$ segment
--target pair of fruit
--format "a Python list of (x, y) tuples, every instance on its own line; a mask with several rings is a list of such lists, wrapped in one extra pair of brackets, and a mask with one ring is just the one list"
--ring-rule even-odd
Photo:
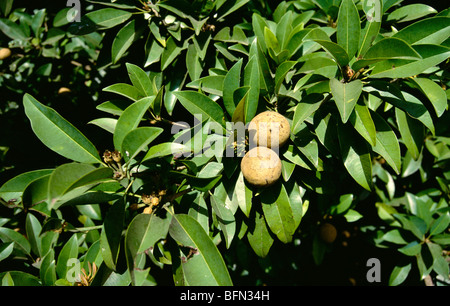
[(278, 155), (274, 150), (277, 150), (288, 141), (290, 134), (290, 125), (287, 119), (279, 113), (271, 111), (266, 111), (253, 118), (249, 125), (250, 145), (257, 146), (250, 149), (243, 158), (241, 162), (241, 170), (245, 179), (251, 184), (257, 187), (267, 187), (275, 183), (281, 177), (281, 161)]

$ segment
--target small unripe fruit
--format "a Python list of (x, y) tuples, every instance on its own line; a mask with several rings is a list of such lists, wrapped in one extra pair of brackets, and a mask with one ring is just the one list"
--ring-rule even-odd
[(58, 93), (59, 95), (66, 94), (70, 93), (71, 91), (69, 88), (65, 87), (61, 87), (58, 91)]
[(322, 223), (319, 229), (319, 235), (322, 240), (326, 243), (328, 243), (330, 244), (334, 242), (337, 236), (337, 231), (335, 226), (330, 223)]
[(247, 152), (243, 158), (241, 162), (241, 170), (245, 179), (251, 184), (258, 187), (265, 187), (269, 186), (273, 184), (280, 178), (281, 174), (281, 161), (278, 155), (272, 150), (268, 148), (264, 147), (256, 147)]
[(282, 147), (288, 140), (290, 135), (290, 125), (287, 119), (282, 115), (276, 112), (272, 111), (266, 111), (254, 117), (249, 124), (249, 128), (250, 142), (258, 146), (264, 146), (270, 148)]
[(3, 60), (11, 56), (11, 50), (8, 48), (1, 48), (0, 51), (0, 60)]

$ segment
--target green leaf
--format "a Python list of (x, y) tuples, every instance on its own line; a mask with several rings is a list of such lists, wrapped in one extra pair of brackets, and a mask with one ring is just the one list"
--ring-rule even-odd
[(424, 141), (424, 129), (422, 124), (417, 120), (412, 118), (407, 114), (399, 108), (395, 108), (395, 113), (398, 130), (399, 130), (403, 144), (406, 146), (413, 159), (416, 160), (419, 158), (420, 154)]
[(450, 215), (448, 211), (435, 220), (433, 222), (431, 226), (430, 232), (430, 236), (437, 235), (441, 233), (447, 229), (450, 223)]
[(356, 62), (351, 67), (356, 71), (357, 71), (366, 66), (385, 60), (391, 59), (395, 59), (414, 60), (422, 58), (411, 46), (402, 40), (397, 38), (389, 37), (383, 39), (379, 41), (369, 48), (365, 54), (363, 59)]
[(190, 77), (192, 81), (194, 81), (198, 79), (201, 75), (202, 71), (202, 67), (201, 62), (195, 47), (192, 43), (188, 47), (186, 55), (186, 67)]
[(37, 210), (37, 205), (42, 203), (45, 207), (44, 210), (49, 212), (49, 208), (47, 204), (48, 196), (48, 185), (50, 174), (33, 181), (28, 185), (25, 189), (22, 196), (22, 204), (24, 208), (28, 208), (32, 207)]
[(168, 214), (166, 218), (162, 218), (153, 214), (138, 214), (131, 222), (128, 227), (125, 238), (125, 243), (127, 262), (133, 284), (137, 283), (134, 275), (137, 265), (135, 261), (138, 255), (147, 251), (152, 253), (155, 244), (160, 240), (166, 238), (171, 220), (171, 215)]
[(345, 167), (349, 173), (357, 183), (367, 190), (371, 191), (372, 181), (372, 162), (368, 146), (365, 142), (360, 141), (351, 128), (347, 126), (339, 125), (338, 132), (342, 159)]
[(31, 123), (32, 128), (37, 137), (50, 149), (67, 158), (76, 161), (86, 163), (99, 163), (101, 160), (95, 147), (80, 131), (58, 114), (55, 110), (40, 103), (29, 94), (25, 94), (23, 100), (25, 112)]
[(161, 55), (161, 69), (162, 71), (166, 69), (176, 58), (181, 52), (184, 49), (181, 47), (179, 47), (171, 35), (167, 40), (166, 45)]
[(155, 90), (154, 92), (153, 84), (150, 78), (147, 73), (138, 66), (135, 65), (130, 63), (126, 63), (126, 67), (127, 69), (128, 75), (134, 87), (138, 89), (143, 96), (149, 96), (156, 95)]
[(224, 236), (227, 248), (229, 248), (234, 237), (236, 229), (236, 222), (233, 213), (226, 206), (222, 201), (212, 194), (210, 197), (211, 201), (211, 205), (213, 210), (217, 217), (219, 224), (220, 229)]
[[(363, 2), (363, 8), (366, 13), (367, 21), (365, 27), (361, 32), (361, 36), (359, 44), (360, 47), (356, 57), (362, 57), (371, 46), (378, 35), (381, 27), (381, 23), (383, 12), (383, 5), (382, 1), (375, 2), (377, 3), (371, 2)], [(370, 5), (369, 9), (364, 5)]]
[(36, 277), (28, 273), (20, 271), (10, 271), (6, 272), (0, 273), (0, 279), (2, 279), (2, 282), (5, 277), (6, 276), (11, 279), (15, 287), (16, 286), (40, 286), (42, 285), (39, 279), (39, 278)]
[(394, 21), (398, 23), (411, 21), (412, 20), (418, 19), (430, 14), (437, 13), (435, 9), (425, 4), (416, 3), (414, 4), (406, 5), (399, 8), (394, 11), (387, 16), (387, 21)]
[(226, 266), (220, 253), (210, 238), (198, 222), (188, 215), (180, 214), (174, 214), (169, 228), (169, 234), (180, 246), (189, 248), (189, 254), (183, 258), (181, 264), (186, 281), (190, 285), (210, 285), (231, 286), (232, 282)]
[(363, 136), (371, 146), (376, 146), (376, 130), (375, 125), (370, 114), (369, 108), (360, 100), (355, 106), (355, 110), (348, 119), (361, 136)]
[(42, 253), (42, 247), (41, 242), (42, 244), (42, 238), (39, 236), (42, 229), (42, 227), (40, 223), (36, 217), (32, 214), (28, 212), (26, 219), (25, 227), (26, 229), (27, 237), (31, 247), (32, 252), (42, 258), (45, 254)]
[(115, 93), (121, 95), (130, 99), (134, 101), (138, 101), (140, 99), (144, 97), (144, 96), (139, 90), (139, 89), (129, 84), (122, 83), (118, 83), (109, 86), (103, 89), (103, 91)]
[(70, 260), (77, 260), (78, 256), (78, 242), (77, 235), (73, 233), (69, 240), (65, 243), (58, 256), (57, 261), (56, 267), (56, 271), (59, 277), (59, 278), (66, 279), (66, 276), (68, 271)]
[(336, 62), (340, 67), (344, 67), (348, 64), (350, 60), (346, 50), (340, 45), (330, 41), (326, 40), (318, 40), (316, 39), (312, 41), (314, 41), (319, 44), (327, 51), (332, 55)]
[(98, 126), (99, 127), (112, 134), (114, 134), (115, 128), (117, 123), (117, 119), (113, 118), (97, 118), (87, 123), (89, 124), (93, 124)]
[(23, 27), (22, 27), (8, 19), (2, 18), (0, 18), (0, 30), (7, 36), (11, 39), (13, 40), (17, 39), (18, 40), (27, 40), (29, 39), (28, 35), (24, 32)]
[(224, 0), (223, 5), (220, 6), (220, 10), (218, 10), (218, 21), (223, 20), (223, 18), (239, 9), (239, 8), (243, 6), (248, 2), (251, 0), (235, 0), (233, 1), (225, 1)]
[(295, 61), (286, 61), (281, 64), (278, 67), (276, 71), (275, 78), (275, 94), (279, 94), (280, 89), (281, 85), (289, 71), (293, 69), (297, 62)]
[(150, 159), (162, 157), (169, 155), (181, 155), (187, 153), (191, 151), (190, 147), (180, 143), (164, 142), (166, 143), (161, 143), (153, 146), (148, 150), (146, 154), (143, 158), (141, 162), (143, 162)]
[(267, 256), (272, 245), (274, 241), (267, 227), (266, 222), (263, 215), (256, 211), (255, 212), (255, 217), (249, 220), (250, 224), (248, 224), (247, 237), (251, 247), (258, 256), (263, 258)]
[(445, 111), (447, 107), (447, 96), (444, 90), (438, 84), (433, 81), (429, 79), (423, 78), (412, 78), (412, 81), (418, 85), (420, 89), (427, 97), (430, 101), (434, 108), (438, 117), (440, 118)]
[(173, 93), (179, 100), (182, 105), (195, 117), (202, 122), (209, 119), (224, 126), (224, 114), (222, 109), (219, 104), (214, 101), (205, 95), (201, 93), (192, 91), (181, 91)]
[(300, 130), (303, 122), (310, 116), (315, 113), (322, 103), (323, 99), (323, 95), (315, 93), (304, 96), (301, 100), (295, 107), (294, 115), (291, 126), (291, 130), (293, 134), (297, 134)]
[(334, 98), (337, 107), (341, 116), (342, 123), (346, 123), (350, 116), (357, 102), (362, 91), (363, 85), (360, 80), (355, 80), (349, 83), (342, 83), (334, 78), (330, 80), (330, 88)]
[(369, 86), (364, 86), (364, 90), (376, 96), (398, 108), (402, 110), (407, 112), (410, 116), (421, 121), (434, 135), (435, 130), (432, 118), (426, 107), (424, 106), (422, 102), (411, 94), (405, 91), (400, 91), (399, 88), (394, 85), (384, 82), (377, 82), (373, 81), (375, 82), (371, 82)]
[(354, 0), (343, 0), (340, 6), (337, 21), (337, 42), (340, 46), (344, 48), (350, 59), (354, 56), (358, 49), (359, 44), (360, 32), (361, 28), (360, 25), (360, 21), (358, 11), (353, 1)]
[(85, 17), (102, 29), (106, 29), (111, 28), (124, 22), (129, 19), (133, 14), (127, 11), (110, 8), (104, 8), (106, 9), (95, 10), (91, 12), (86, 14)]
[(155, 99), (154, 96), (143, 98), (127, 107), (119, 118), (113, 135), (114, 147), (118, 150), (122, 149), (122, 144), (125, 137), (132, 130), (137, 128), (141, 121), (143, 117)]
[(389, 285), (391, 286), (395, 286), (399, 285), (405, 281), (411, 269), (411, 263), (410, 263), (405, 266), (395, 266), (393, 270), (390, 275), (389, 281)]
[(11, 255), (13, 251), (14, 247), (14, 242), (7, 242), (9, 243), (4, 243), (0, 245), (0, 261), (4, 260), (5, 259)]
[(397, 138), (395, 134), (387, 123), (380, 115), (375, 112), (372, 112), (373, 121), (374, 121), (376, 129), (376, 145), (372, 147), (374, 151), (381, 155), (397, 174), (399, 174), (401, 169), (401, 156), (399, 143)]
[(4, 243), (14, 242), (14, 248), (23, 252), (26, 254), (30, 254), (31, 248), (31, 246), (28, 240), (21, 234), (11, 229), (7, 228), (0, 227), (0, 240)]
[(241, 70), (243, 59), (241, 59), (235, 63), (226, 74), (223, 84), (223, 100), (224, 106), (229, 115), (232, 116), (237, 106), (234, 101), (233, 97), (234, 91), (240, 87), (240, 78)]
[(122, 198), (115, 202), (109, 209), (107, 213), (104, 221), (100, 238), (100, 243), (102, 256), (105, 263), (109, 269), (116, 270), (116, 267), (119, 254), (120, 246), (122, 238), (123, 225), (125, 216), (125, 211), (126, 201)]
[(288, 243), (292, 241), (292, 237), (296, 229), (296, 223), (294, 220), (294, 212), (290, 204), (289, 197), (284, 186), (280, 183), (278, 183), (264, 190), (260, 195), (265, 219), (271, 230), (278, 238), (278, 239), (284, 243)]
[(446, 17), (440, 17), (436, 16), (418, 21), (402, 29), (393, 35), (393, 37), (399, 38), (412, 45), (417, 44), (434, 44), (438, 45), (447, 39), (450, 35), (450, 18)]
[(36, 170), (23, 173), (9, 180), (1, 186), (0, 190), (0, 194), (1, 198), (7, 202), (14, 199), (17, 200), (21, 197), (26, 187), (33, 181), (45, 176), (47, 176), (52, 173), (53, 169), (45, 169), (41, 170)]
[[(78, 180), (97, 168), (89, 164), (70, 163), (68, 164), (64, 164), (56, 168), (51, 175), (49, 179), (48, 186), (48, 203), (50, 208), (56, 208), (60, 206), (55, 204), (67, 193), (75, 188), (76, 188)], [(85, 188), (85, 192), (90, 187), (90, 186)]]
[(249, 217), (251, 212), (253, 192), (252, 191), (247, 184), (243, 176), (242, 172), (240, 172), (235, 184), (233, 192), (233, 196), (232, 199), (235, 203), (247, 217)]
[(257, 56), (253, 56), (246, 65), (244, 69), (244, 86), (249, 86), (250, 88), (248, 93), (248, 97), (245, 104), (244, 108), (245, 120), (245, 124), (251, 121), (255, 115), (257, 111), (259, 101), (260, 85), (260, 71), (259, 64)]
[(124, 153), (124, 160), (127, 162), (135, 158), (138, 153), (146, 149), (149, 144), (155, 139), (163, 132), (163, 128), (153, 127), (139, 127), (129, 132), (124, 138), (122, 144), (122, 150), (120, 151)]
[(403, 247), (398, 249), (399, 252), (408, 256), (415, 256), (421, 252), (422, 246), (418, 241), (414, 241), (407, 244), (407, 245)]
[(372, 78), (405, 78), (420, 74), (429, 68), (434, 66), (446, 60), (450, 55), (450, 48), (436, 45), (416, 45), (412, 47), (421, 55), (422, 59), (413, 61), (409, 60), (403, 60), (393, 59), (380, 62), (375, 65), (370, 76)]

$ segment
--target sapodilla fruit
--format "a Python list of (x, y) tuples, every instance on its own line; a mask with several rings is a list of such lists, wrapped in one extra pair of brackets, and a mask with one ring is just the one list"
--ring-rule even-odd
[(257, 187), (265, 187), (269, 186), (273, 184), (280, 178), (281, 174), (281, 161), (278, 155), (272, 150), (266, 147), (255, 147), (246, 153), (241, 162), (241, 170), (245, 179), (251, 184)]
[(0, 51), (0, 60), (3, 60), (11, 56), (11, 50), (8, 48), (1, 48)]
[(287, 119), (282, 115), (276, 112), (272, 111), (266, 111), (259, 114), (253, 118), (249, 124), (249, 137), (250, 143), (259, 146), (264, 146), (270, 148), (282, 147), (288, 140), (290, 135), (290, 125)]
[(319, 235), (322, 240), (326, 243), (330, 244), (334, 242), (337, 236), (337, 231), (335, 226), (330, 223), (326, 222), (322, 224), (321, 224), (319, 228)]

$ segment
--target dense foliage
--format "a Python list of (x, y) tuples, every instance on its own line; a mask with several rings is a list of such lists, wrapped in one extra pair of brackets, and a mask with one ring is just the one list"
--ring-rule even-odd
[[(448, 105), (449, 94), (450, 8), (439, 12), (426, 4), (403, 5), (401, 0), (253, 1), (246, 0), (84, 1), (68, 1), (68, 7), (26, 7), (13, 0), (1, 1), (0, 44), (12, 52), (0, 60), (1, 105), (0, 276), (3, 285), (151, 285), (158, 284), (197, 285), (334, 283), (318, 272), (333, 268), (353, 283), (368, 283), (366, 262), (373, 257), (381, 262), (383, 283), (391, 285), (406, 283), (449, 284), (450, 207), (450, 133)], [(248, 136), (239, 137), (230, 126), (249, 123), (257, 114), (269, 110), (282, 114), (290, 122), (290, 139), (279, 151), (282, 177), (270, 187), (258, 188), (245, 181), (240, 166), (243, 154), (249, 149)]]

